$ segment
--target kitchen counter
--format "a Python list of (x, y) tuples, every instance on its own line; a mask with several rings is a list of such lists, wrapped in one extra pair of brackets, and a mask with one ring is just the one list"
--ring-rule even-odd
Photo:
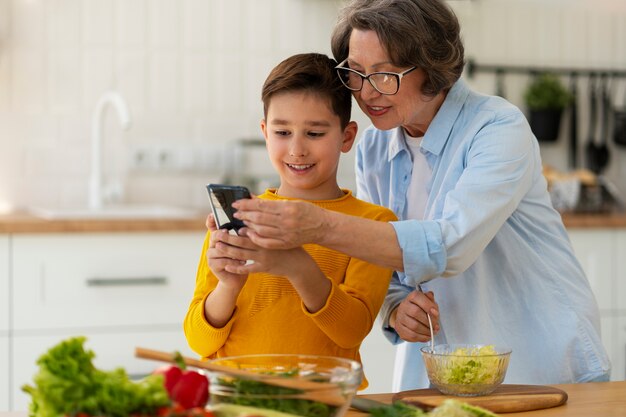
[(185, 231), (201, 231), (206, 230), (205, 224), (206, 216), (200, 216), (196, 218), (174, 218), (160, 219), (156, 218), (134, 219), (75, 219), (49, 220), (26, 213), (17, 212), (9, 214), (0, 215), (0, 233), (57, 233), (119, 232)]
[[(565, 405), (553, 408), (526, 412), (501, 414), (502, 416), (511, 417), (586, 417), (594, 416), (611, 417), (621, 417), (626, 416), (626, 380), (617, 382), (573, 384), (553, 385), (566, 391), (569, 397)], [(370, 394), (363, 397), (389, 403), (393, 394)], [(0, 417), (27, 417), (27, 412), (0, 412)], [(349, 410), (345, 417), (362, 417), (368, 414), (353, 410)]]
[[(594, 416), (611, 417), (626, 417), (626, 380), (617, 382), (591, 383), (571, 384), (553, 385), (556, 387), (562, 389), (568, 393), (568, 400), (565, 405), (553, 408), (519, 413), (512, 413), (500, 414), (501, 416), (512, 417), (586, 417)], [(387, 403), (391, 402), (392, 394), (373, 394), (362, 396)], [(366, 413), (350, 410), (345, 417), (359, 417), (366, 416)]]
[[(0, 233), (58, 233), (67, 232), (71, 233), (90, 232), (139, 232), (162, 231), (200, 231), (205, 230), (205, 216), (199, 216), (198, 218), (184, 219), (90, 219), (48, 220), (25, 213), (16, 212), (9, 214), (0, 214)], [(567, 213), (562, 215), (564, 223), (567, 228), (604, 228), (608, 229), (621, 228), (626, 228), (626, 213), (596, 214), (583, 214)]]

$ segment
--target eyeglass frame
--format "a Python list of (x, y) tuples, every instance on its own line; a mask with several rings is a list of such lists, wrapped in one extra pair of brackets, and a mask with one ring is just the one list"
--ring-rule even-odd
[[(405, 75), (418, 68), (416, 65), (400, 73), (385, 71), (374, 72), (367, 75), (361, 73), (355, 70), (344, 66), (347, 62), (349, 58), (345, 58), (341, 63), (334, 67), (340, 80), (345, 87), (351, 91), (361, 91), (364, 84), (364, 80), (367, 80), (374, 89), (378, 92), (383, 95), (393, 95), (397, 94), (400, 88), (402, 79)], [(396, 77), (397, 81), (397, 88), (395, 92), (391, 93), (386, 93), (379, 90), (376, 86), (371, 80), (370, 77), (374, 75), (378, 75), (380, 74), (390, 75)], [(348, 86), (344, 81), (340, 72), (340, 70), (346, 70), (354, 73), (361, 77), (362, 82), (360, 89), (355, 89)]]

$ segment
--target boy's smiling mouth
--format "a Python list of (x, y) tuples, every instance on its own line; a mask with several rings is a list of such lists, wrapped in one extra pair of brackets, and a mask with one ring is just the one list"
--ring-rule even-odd
[(314, 166), (316, 164), (292, 164), (286, 163), (287, 166), (291, 169), (298, 171), (304, 171)]

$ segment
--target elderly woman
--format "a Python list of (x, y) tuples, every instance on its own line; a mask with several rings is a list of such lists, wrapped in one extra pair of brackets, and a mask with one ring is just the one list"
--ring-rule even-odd
[[(430, 312), (439, 328), (435, 343), (475, 343), (505, 345), (513, 349), (506, 382), (541, 384), (608, 380), (610, 364), (600, 339), (598, 309), (586, 277), (575, 257), (559, 213), (552, 208), (544, 178), (538, 144), (520, 110), (502, 98), (474, 93), (460, 77), (465, 61), (458, 20), (443, 0), (355, 0), (343, 8), (331, 39), (338, 75), (372, 123), (359, 140), (356, 158), (357, 196), (392, 209), (400, 221), (381, 223), (326, 210), (305, 202), (270, 201), (257, 199), (236, 202), (237, 215), (248, 227), (248, 235), (255, 244), (272, 248), (289, 248), (313, 242), (395, 270), (382, 313), (384, 331), (391, 342), (400, 344), (395, 389), (411, 389), (428, 386), (418, 347), (428, 339), (426, 312)], [(233, 266), (233, 272), (244, 272), (248, 266)], [(436, 296), (438, 308), (432, 297), (420, 292), (418, 287)], [(237, 258), (237, 248), (232, 248), (232, 258)]]

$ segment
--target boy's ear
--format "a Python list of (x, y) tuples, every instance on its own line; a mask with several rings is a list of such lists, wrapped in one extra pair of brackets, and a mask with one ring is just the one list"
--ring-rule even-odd
[(354, 121), (350, 121), (344, 130), (343, 135), (343, 141), (341, 149), (342, 153), (346, 153), (350, 151), (355, 141), (358, 130), (358, 124)]
[(261, 119), (260, 126), (261, 130), (266, 141), (267, 139), (267, 127), (265, 119)]

